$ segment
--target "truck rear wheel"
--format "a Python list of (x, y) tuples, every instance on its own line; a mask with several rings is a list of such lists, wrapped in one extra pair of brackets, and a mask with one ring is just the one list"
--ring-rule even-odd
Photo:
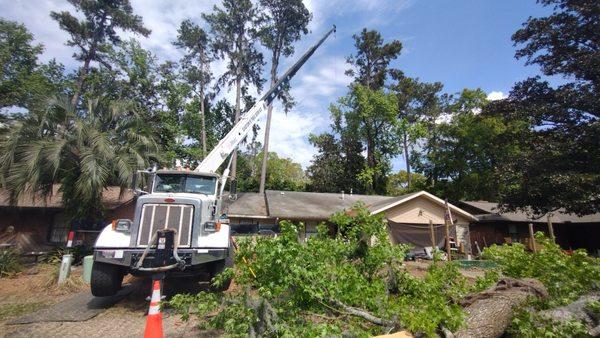
[[(229, 250), (228, 256), (223, 260), (218, 261), (213, 264), (213, 268), (211, 274), (211, 283), (213, 278), (222, 272), (227, 268), (230, 268), (234, 266), (234, 250), (232, 245), (230, 245)], [(228, 290), (231, 284), (232, 278), (227, 279), (222, 285), (218, 287), (211, 285), (211, 290), (217, 292), (222, 292)]]
[(91, 294), (97, 297), (111, 296), (116, 294), (121, 288), (124, 275), (123, 270), (120, 266), (98, 262), (94, 262), (92, 267), (91, 282)]

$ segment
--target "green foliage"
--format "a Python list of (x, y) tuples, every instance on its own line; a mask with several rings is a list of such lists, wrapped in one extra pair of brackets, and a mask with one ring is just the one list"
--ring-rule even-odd
[(79, 74), (75, 91), (71, 101), (72, 106), (77, 106), (85, 81), (90, 69), (90, 61), (95, 61), (111, 69), (107, 62), (108, 54), (114, 46), (121, 42), (118, 32), (128, 31), (146, 36), (151, 32), (143, 26), (142, 18), (134, 13), (129, 0), (110, 0), (86, 1), (68, 0), (78, 12), (82, 12), (84, 19), (80, 19), (67, 11), (57, 12), (52, 11), (50, 15), (59, 24), (60, 28), (70, 35), (67, 45), (79, 49), (74, 55), (75, 59), (83, 62), (83, 66)]
[(43, 52), (42, 44), (33, 45), (33, 36), (24, 25), (14, 22), (0, 19), (0, 70), (0, 109), (13, 106), (24, 108), (31, 110), (43, 104), (47, 97), (64, 91), (67, 87), (65, 71), (63, 66), (52, 60), (46, 64), (39, 63), (38, 56)]
[[(389, 241), (386, 226), (381, 215), (370, 215), (366, 208), (358, 206), (348, 213), (341, 212), (331, 217), (329, 226), (322, 224), (318, 226), (318, 235), (303, 242), (298, 241), (298, 225), (285, 221), (281, 221), (281, 234), (275, 238), (261, 237), (239, 241), (240, 248), (236, 255), (235, 269), (225, 272), (233, 275), (240, 291), (221, 294), (201, 293), (197, 295), (177, 295), (168, 304), (179, 310), (185, 320), (194, 312), (203, 326), (223, 329), (230, 336), (246, 336), (252, 333), (265, 336), (323, 336), (348, 334), (367, 336), (384, 332), (385, 328), (348, 313), (349, 306), (392, 323), (397, 329), (404, 328), (431, 336), (442, 326), (454, 330), (462, 325), (463, 313), (457, 302), (469, 289), (455, 264), (433, 264), (423, 279), (411, 276), (404, 268), (403, 259), (408, 247), (403, 245), (392, 245)], [(335, 235), (330, 235), (333, 228)]]
[(426, 177), (421, 174), (417, 173), (411, 173), (410, 187), (408, 183), (409, 182), (408, 173), (406, 170), (401, 170), (396, 173), (389, 175), (388, 178), (386, 190), (386, 194), (392, 196), (398, 196), (422, 190), (426, 190), (427, 186)]
[(532, 338), (541, 337), (556, 338), (567, 337), (578, 338), (589, 337), (589, 334), (585, 326), (582, 322), (574, 320), (563, 322), (556, 321), (533, 312), (525, 310), (520, 310), (513, 320), (507, 332), (508, 337), (523, 337)]
[(9, 277), (21, 271), (22, 267), (20, 260), (19, 253), (12, 249), (2, 249), (0, 252), (0, 277)]
[(64, 255), (67, 254), (71, 254), (73, 259), (72, 263), (75, 265), (80, 264), (85, 256), (92, 254), (93, 251), (92, 248), (81, 245), (78, 245), (71, 248), (67, 248), (63, 246), (59, 246), (52, 249), (45, 258), (44, 262), (52, 264), (60, 264)]
[(519, 147), (517, 141), (527, 127), (525, 123), (518, 121), (506, 121), (498, 117), (479, 114), (488, 104), (485, 93), (481, 89), (471, 90), (465, 89), (456, 97), (449, 97), (445, 100), (440, 99), (438, 103), (440, 109), (454, 113), (448, 121), (440, 122), (435, 120), (429, 123), (429, 131), (425, 141), (424, 152), (417, 156), (413, 156), (415, 168), (423, 173), (428, 179), (430, 188), (426, 189), (439, 196), (445, 196), (458, 200), (483, 200), (494, 201), (499, 199), (499, 192), (503, 187), (497, 179), (498, 167), (506, 157), (517, 156)]
[(388, 73), (388, 66), (390, 62), (398, 57), (402, 49), (402, 45), (400, 41), (396, 40), (384, 44), (381, 34), (375, 30), (368, 30), (364, 27), (360, 34), (353, 35), (354, 45), (356, 49), (356, 53), (347, 58), (347, 63), (353, 67), (345, 72), (346, 74), (355, 77), (355, 82), (367, 88), (374, 90), (381, 89), (384, 85), (386, 77)]
[(594, 318), (600, 318), (600, 301), (591, 301), (587, 303), (585, 307), (590, 313), (592, 313)]
[(485, 290), (496, 284), (500, 277), (500, 273), (495, 268), (490, 270), (485, 270), (484, 276), (477, 278), (471, 292), (480, 292)]
[(482, 255), (485, 259), (489, 259), (497, 263), (504, 274), (511, 277), (520, 278), (528, 277), (538, 279), (548, 288), (550, 298), (540, 306), (549, 307), (563, 305), (573, 301), (583, 294), (600, 287), (600, 260), (589, 256), (584, 250), (576, 250), (570, 255), (566, 253), (556, 244), (538, 232), (535, 237), (539, 247), (537, 254), (527, 251), (524, 245), (518, 243), (510, 245), (493, 245), (485, 249)]
[(13, 204), (23, 193), (30, 192), (43, 199), (53, 193), (54, 184), (60, 184), (65, 208), (69, 215), (76, 219), (99, 219), (103, 211), (102, 197), (103, 189), (110, 185), (117, 185), (123, 188), (127, 188), (134, 171), (148, 166), (157, 149), (151, 130), (130, 102), (97, 100), (90, 102), (86, 110), (78, 111), (64, 98), (51, 101), (45, 110), (31, 112), (27, 117), (11, 128), (0, 144), (1, 163), (0, 172)]
[[(302, 191), (306, 186), (308, 181), (300, 164), (295, 162), (289, 158), (281, 158), (274, 152), (270, 152), (268, 158), (268, 168), (265, 185), (266, 189), (276, 190), (297, 191)], [(238, 170), (239, 174), (238, 188), (242, 191), (258, 191), (261, 171), (261, 165), (263, 156), (263, 152), (256, 153), (250, 151), (239, 154), (238, 158)]]
[(313, 158), (311, 165), (307, 169), (307, 174), (310, 180), (309, 190), (317, 192), (340, 192), (342, 191), (358, 193), (364, 193), (366, 189), (365, 185), (356, 178), (364, 170), (365, 164), (365, 159), (362, 155), (363, 145), (354, 134), (347, 132), (342, 132), (339, 136), (329, 133), (325, 133), (318, 135), (311, 134), (308, 141), (317, 149), (317, 153)]
[(552, 85), (553, 80), (534, 77), (515, 84), (507, 100), (495, 103), (487, 109), (487, 113), (512, 121), (527, 121), (528, 131), (519, 137), (519, 154), (507, 157), (498, 168), (499, 178), (507, 187), (501, 191), (502, 202), (507, 204), (511, 209), (528, 208), (540, 215), (560, 208), (579, 214), (591, 214), (600, 212), (600, 200), (597, 195), (600, 189), (600, 97), (597, 92), (600, 87), (600, 65), (597, 61), (600, 44), (600, 30), (598, 0), (571, 1), (567, 0), (539, 0), (540, 4), (548, 7), (550, 14), (543, 17), (530, 17), (512, 38), (517, 48), (516, 57), (524, 60), (529, 64), (539, 66), (544, 75), (564, 79), (559, 85)]

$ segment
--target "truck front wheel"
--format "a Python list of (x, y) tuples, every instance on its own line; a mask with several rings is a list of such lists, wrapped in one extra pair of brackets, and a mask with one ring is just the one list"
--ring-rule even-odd
[(124, 275), (123, 270), (120, 266), (98, 262), (94, 262), (92, 267), (91, 282), (91, 294), (97, 297), (110, 296), (117, 294), (116, 293), (120, 290)]

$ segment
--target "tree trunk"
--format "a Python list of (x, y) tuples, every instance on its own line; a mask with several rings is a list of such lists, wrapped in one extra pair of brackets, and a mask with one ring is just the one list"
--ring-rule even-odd
[(407, 188), (410, 189), (411, 187), (411, 179), (412, 181), (411, 174), (410, 159), (408, 143), (408, 137), (406, 131), (404, 131), (403, 136), (403, 145), (405, 156), (406, 167), (407, 175)]
[[(269, 142), (271, 121), (272, 115), (272, 102), (268, 108), (266, 125), (265, 129), (265, 133), (263, 151), (263, 155), (261, 173), (259, 188), (259, 193), (263, 194), (265, 190), (268, 161)], [(277, 71), (278, 63), (274, 56), (273, 58), (274, 60), (272, 64), (271, 71), (271, 88), (276, 84), (277, 80)]]
[(83, 67), (77, 82), (75, 91), (71, 101), (71, 105), (75, 107), (76, 107), (82, 90), (85, 79), (87, 77), (87, 73), (88, 73), (91, 60), (91, 55), (85, 59)]
[(88, 73), (91, 61), (96, 57), (95, 53), (97, 48), (101, 33), (105, 28), (105, 24), (107, 16), (106, 11), (102, 15), (99, 26), (94, 33), (94, 35), (92, 43), (88, 53), (85, 59), (83, 68), (81, 73), (79, 76), (74, 94), (71, 101), (72, 106), (76, 107), (83, 88), (84, 83)]
[(200, 97), (200, 104), (201, 126), (201, 135), (202, 151), (203, 157), (207, 155), (206, 134), (205, 112), (205, 105), (204, 90), (201, 90)]
[(530, 296), (542, 298), (546, 298), (548, 294), (546, 289), (542, 283), (533, 279), (522, 279), (504, 278), (491, 288), (483, 292), (472, 295), (464, 299), (461, 304), (467, 312), (466, 327), (456, 332), (455, 338), (497, 338), (502, 336), (511, 322), (513, 316), (516, 308), (523, 305)]
[[(236, 104), (235, 113), (234, 126), (239, 121), (241, 112), (241, 79), (239, 75), (238, 75), (235, 82), (236, 84)], [(232, 156), (231, 181), (235, 180), (237, 175), (237, 147)]]

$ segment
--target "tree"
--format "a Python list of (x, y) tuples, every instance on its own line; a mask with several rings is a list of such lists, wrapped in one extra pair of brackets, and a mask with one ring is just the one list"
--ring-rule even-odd
[(515, 142), (523, 132), (523, 124), (518, 121), (508, 123), (498, 117), (481, 114), (488, 103), (486, 99), (486, 93), (479, 89), (474, 90), (464, 89), (460, 94), (444, 104), (441, 110), (450, 113), (450, 120), (439, 120), (434, 124), (432, 133), (428, 134), (423, 145), (425, 151), (416, 158), (415, 168), (423, 173), (428, 179), (427, 189), (437, 195), (455, 199), (498, 201), (498, 193), (503, 187), (497, 179), (498, 169), (505, 158), (516, 155), (518, 148)]
[(66, 92), (69, 82), (64, 74), (64, 66), (52, 60), (46, 64), (40, 64), (38, 58), (43, 51), (43, 46), (39, 44), (33, 44), (33, 36), (24, 25), (14, 22), (0, 19), (0, 70), (0, 109), (14, 106), (31, 110), (45, 103), (46, 97)]
[(368, 193), (374, 193), (385, 194), (385, 181), (387, 173), (390, 169), (390, 159), (399, 153), (398, 140), (399, 128), (396, 96), (391, 93), (387, 93), (382, 90), (373, 90), (359, 84), (355, 84), (348, 95), (339, 99), (338, 105), (332, 105), (330, 109), (335, 127), (341, 133), (353, 134), (365, 146), (366, 154), (366, 163), (358, 178), (365, 183)]
[(499, 172), (499, 178), (507, 185), (500, 197), (509, 209), (530, 207), (533, 212), (541, 214), (561, 208), (580, 214), (586, 214), (600, 212), (600, 110), (600, 64), (597, 59), (600, 48), (600, 7), (597, 1), (539, 0), (540, 5), (553, 7), (553, 13), (545, 17), (528, 19), (512, 38), (518, 48), (515, 57), (525, 59), (527, 64), (540, 66), (542, 73), (547, 76), (561, 76), (566, 83), (553, 87), (539, 77), (530, 78), (514, 86), (507, 100), (491, 104), (485, 113), (500, 116), (509, 121), (527, 121), (530, 131), (521, 136), (519, 145), (521, 152), (516, 156), (506, 158)]
[(310, 191), (321, 192), (339, 192), (343, 191), (347, 192), (362, 193), (366, 191), (365, 185), (357, 177), (365, 167), (365, 160), (362, 155), (363, 145), (352, 133), (343, 133), (337, 136), (329, 133), (324, 133), (320, 135), (309, 135), (309, 141), (313, 146), (317, 148), (317, 153), (313, 158), (310, 165), (307, 169), (307, 174), (310, 182), (308, 188)]
[[(288, 57), (294, 53), (293, 43), (301, 38), (301, 34), (308, 34), (307, 26), (311, 18), (310, 13), (301, 0), (261, 0), (260, 4), (265, 11), (267, 16), (266, 21), (261, 30), (261, 40), (263, 45), (271, 51), (271, 67), (270, 71), (271, 81), (271, 87), (274, 86), (278, 79), (278, 68), (281, 56)], [(263, 157), (260, 181), (259, 192), (264, 194), (268, 164), (269, 150), (269, 140), (272, 109), (272, 103), (268, 108), (265, 133), (263, 153), (267, 155)], [(287, 90), (279, 97), (282, 99), (286, 112), (290, 107), (294, 103)]]
[(207, 152), (206, 127), (205, 110), (207, 89), (212, 79), (210, 68), (212, 57), (209, 49), (210, 45), (209, 37), (203, 29), (189, 20), (185, 20), (179, 25), (177, 41), (173, 44), (179, 48), (184, 49), (186, 53), (183, 58), (182, 63), (185, 78), (198, 98), (200, 105), (200, 114), (202, 157), (206, 156)]
[(405, 124), (401, 137), (406, 169), (406, 177), (407, 189), (411, 190), (412, 178), (412, 173), (411, 168), (412, 164), (411, 155), (414, 146), (418, 140), (426, 136), (423, 121), (430, 112), (435, 109), (436, 100), (435, 96), (442, 87), (441, 82), (430, 84), (421, 82), (416, 78), (411, 78), (404, 75), (404, 73), (398, 70), (392, 70), (391, 75), (395, 82), (390, 88), (397, 95), (399, 117), (400, 121)]
[(0, 108), (18, 105), (24, 107), (27, 95), (27, 82), (37, 67), (37, 61), (38, 55), (42, 53), (43, 49), (42, 45), (33, 45), (33, 36), (24, 25), (2, 19), (0, 19), (0, 66), (2, 70), (0, 74)]
[(101, 220), (102, 210), (102, 192), (107, 186), (116, 185), (126, 188), (134, 171), (148, 166), (157, 149), (152, 136), (152, 130), (138, 114), (131, 103), (122, 101), (104, 102), (100, 100), (89, 101), (87, 107), (83, 112), (77, 111), (67, 98), (52, 100), (47, 109), (32, 112), (10, 129), (0, 143), (1, 163), (0, 171), (4, 188), (9, 191), (11, 203), (15, 203), (22, 194), (28, 192), (44, 197), (50, 196), (54, 184), (59, 184), (65, 210), (72, 219)]
[[(268, 158), (268, 164), (270, 169), (267, 175), (266, 184), (266, 189), (290, 191), (303, 191), (308, 183), (307, 178), (300, 164), (293, 161), (292, 159), (279, 157), (276, 152), (272, 152)], [(259, 191), (260, 172), (263, 156), (260, 143), (257, 142), (254, 147), (250, 146), (250, 150), (240, 154), (239, 168), (241, 176), (239, 186), (243, 191)]]
[(77, 105), (92, 61), (98, 62), (110, 69), (110, 65), (106, 61), (106, 56), (112, 45), (116, 45), (121, 41), (116, 30), (130, 31), (147, 37), (151, 31), (144, 27), (140, 16), (133, 14), (133, 10), (129, 0), (68, 0), (77, 10), (81, 12), (86, 19), (80, 20), (69, 12), (51, 12), (51, 17), (59, 23), (60, 28), (68, 32), (71, 38), (67, 43), (68, 46), (76, 47), (79, 51), (73, 55), (77, 60), (83, 62), (83, 66), (79, 73), (74, 93), (71, 102), (73, 106)]
[(156, 56), (142, 47), (139, 41), (132, 39), (120, 43), (107, 54), (106, 62), (112, 66), (109, 70), (104, 65), (91, 69), (86, 80), (86, 90), (82, 95), (85, 101), (92, 100), (97, 97), (105, 97), (103, 101), (118, 100), (127, 100), (135, 103), (139, 113), (149, 125), (151, 125), (157, 136), (157, 141), (162, 153), (163, 164), (171, 165), (174, 159), (195, 160), (199, 158), (200, 152), (196, 154), (192, 145), (184, 144), (184, 138), (183, 113), (187, 105), (186, 98), (190, 91), (190, 86), (180, 78), (180, 68), (174, 63), (168, 61), (160, 65)]
[[(401, 170), (396, 173), (389, 175), (387, 182), (386, 194), (390, 196), (398, 196), (426, 189), (427, 188), (426, 181), (427, 181), (426, 177), (421, 174), (417, 173), (413, 173), (409, 176), (409, 173), (405, 170)], [(413, 184), (409, 185), (409, 177)]]
[[(203, 14), (202, 16), (210, 26), (213, 39), (213, 49), (219, 59), (227, 59), (227, 70), (217, 79), (217, 84), (221, 86), (225, 85), (230, 86), (234, 85), (236, 90), (236, 111), (234, 123), (238, 123), (241, 112), (241, 100), (249, 85), (255, 85), (259, 91), (264, 81), (261, 76), (264, 63), (262, 54), (256, 49), (255, 41), (258, 37), (259, 18), (257, 9), (250, 0), (222, 0), (223, 9), (215, 5), (211, 14)], [(237, 156), (237, 151), (233, 155), (231, 174), (232, 182), (236, 180)]]
[(384, 85), (388, 72), (388, 66), (390, 62), (398, 57), (402, 48), (401, 42), (397, 40), (384, 44), (380, 33), (374, 30), (368, 30), (364, 28), (359, 35), (353, 35), (355, 47), (357, 51), (355, 55), (348, 56), (347, 61), (353, 68), (346, 71), (347, 75), (355, 77), (355, 81), (370, 89), (375, 90), (380, 89)]

